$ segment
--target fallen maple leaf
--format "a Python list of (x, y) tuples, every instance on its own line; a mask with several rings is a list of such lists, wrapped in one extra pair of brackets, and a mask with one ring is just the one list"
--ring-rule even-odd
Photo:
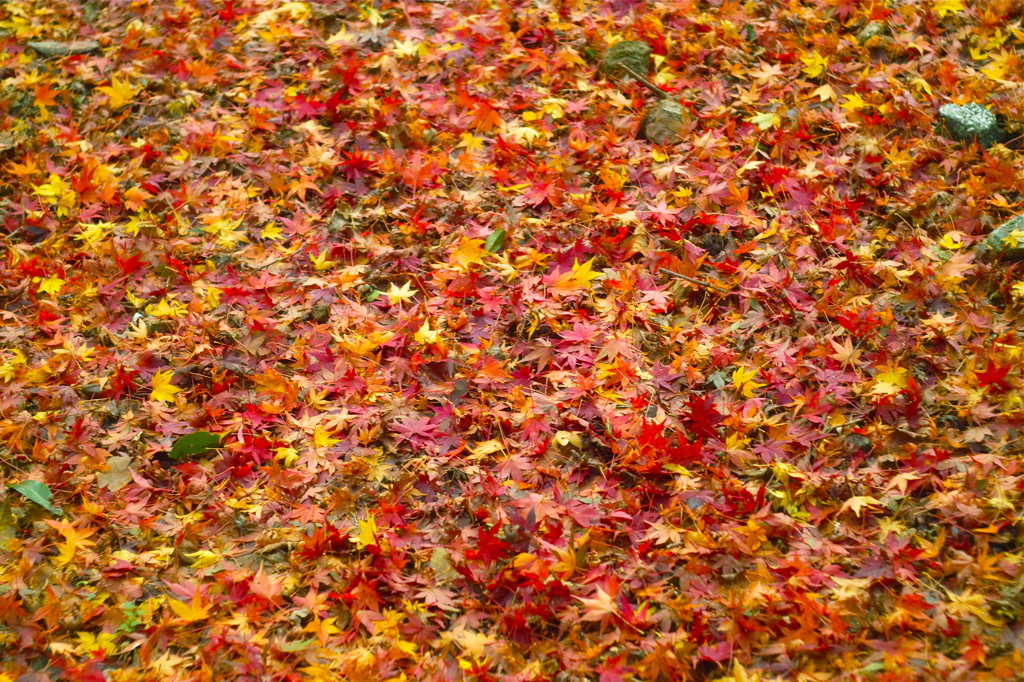
[(467, 272), (472, 265), (482, 263), (484, 258), (490, 254), (484, 247), (484, 240), (476, 239), (462, 238), (457, 247), (449, 256), (449, 262), (457, 265)]
[(851, 510), (859, 519), (862, 512), (865, 508), (881, 506), (881, 502), (874, 497), (866, 496), (856, 496), (848, 499), (842, 506), (840, 510)]
[(87, 539), (100, 529), (93, 527), (76, 528), (72, 522), (67, 520), (55, 521), (47, 519), (46, 523), (55, 529), (64, 537), (64, 542), (58, 544), (59, 555), (53, 560), (58, 567), (66, 566), (73, 561), (78, 550), (95, 545), (93, 541)]
[(388, 298), (389, 304), (393, 305), (397, 302), (403, 302), (416, 296), (417, 291), (411, 287), (411, 282), (406, 281), (401, 288), (397, 287), (394, 283), (391, 284), (390, 289), (383, 294)]
[(139, 89), (132, 86), (128, 79), (122, 80), (115, 75), (111, 80), (110, 85), (98, 87), (97, 90), (107, 95), (109, 106), (113, 109), (119, 109), (132, 102)]
[(964, 6), (962, 0), (935, 0), (932, 5), (933, 9), (940, 17), (944, 17), (948, 14), (960, 12), (964, 10)]
[(734, 371), (732, 377), (733, 385), (743, 398), (753, 398), (753, 391), (766, 385), (764, 384), (751, 381), (760, 371), (757, 367), (748, 369), (741, 367), (737, 367)]
[(174, 614), (185, 624), (190, 624), (199, 621), (204, 620), (209, 617), (210, 604), (204, 602), (198, 590), (193, 595), (191, 602), (187, 603), (172, 599), (168, 599), (167, 603)]
[(321, 448), (328, 448), (341, 441), (340, 439), (334, 438), (319, 425), (315, 427), (314, 432), (313, 441), (314, 447)]
[(600, 621), (605, 619), (618, 613), (618, 608), (613, 597), (598, 586), (596, 589), (596, 596), (592, 598), (577, 598), (583, 603), (586, 608), (582, 617), (583, 621)]
[(38, 292), (54, 295), (59, 293), (67, 281), (59, 277), (53, 276), (37, 280), (39, 284), (38, 288)]
[(356, 544), (359, 549), (363, 549), (368, 546), (375, 546), (379, 544), (377, 534), (378, 530), (375, 517), (372, 513), (369, 513), (366, 519), (358, 521), (359, 532), (354, 536), (350, 538), (350, 541)]
[(430, 329), (429, 321), (425, 320), (414, 335), (415, 342), (425, 345), (435, 343), (439, 340), (439, 333)]
[(174, 395), (182, 391), (182, 389), (170, 384), (174, 374), (174, 370), (168, 370), (161, 372), (154, 374), (151, 380), (152, 390), (148, 399), (154, 401), (175, 403)]

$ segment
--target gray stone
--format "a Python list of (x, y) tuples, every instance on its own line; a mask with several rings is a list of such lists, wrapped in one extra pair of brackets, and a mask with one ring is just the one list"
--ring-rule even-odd
[(685, 109), (677, 102), (670, 99), (663, 99), (648, 110), (641, 123), (640, 132), (640, 137), (658, 145), (674, 144), (680, 141), (686, 129), (683, 119)]
[(308, 316), (309, 320), (319, 324), (325, 324), (330, 318), (330, 306), (319, 304), (313, 306)]
[(859, 44), (863, 45), (873, 38), (888, 33), (888, 27), (884, 24), (880, 22), (871, 22), (866, 25), (857, 33), (856, 38)]
[(651, 48), (647, 43), (640, 41), (624, 41), (617, 43), (607, 50), (601, 63), (600, 69), (605, 75), (618, 78), (629, 74), (623, 66), (642, 76), (647, 76), (650, 70), (651, 58)]
[(1024, 233), (1016, 240), (1016, 245), (1008, 244), (1007, 239), (1014, 231), (1024, 232), (1024, 215), (1019, 215), (1005, 222), (990, 233), (986, 240), (979, 245), (978, 250), (983, 257), (990, 260), (1003, 260), (1007, 261), (1018, 260), (1024, 260)]
[(976, 103), (969, 103), (964, 105), (946, 104), (940, 107), (939, 114), (942, 132), (951, 138), (959, 142), (969, 142), (975, 139), (982, 147), (988, 147), (1005, 139), (1005, 135), (999, 126), (995, 115), (983, 106)]
[(843, 447), (847, 454), (854, 454), (858, 452), (869, 452), (872, 447), (872, 442), (870, 438), (861, 434), (852, 433), (846, 436), (843, 441)]
[(53, 41), (32, 41), (27, 43), (28, 46), (44, 57), (62, 57), (76, 55), (82, 55), (94, 52), (99, 51), (101, 46), (98, 42), (91, 40), (76, 40), (67, 42)]

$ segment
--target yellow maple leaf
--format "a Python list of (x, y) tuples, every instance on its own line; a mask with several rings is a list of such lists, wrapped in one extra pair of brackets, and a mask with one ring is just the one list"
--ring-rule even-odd
[(358, 523), (359, 530), (358, 534), (349, 539), (357, 545), (360, 550), (368, 546), (375, 546), (379, 544), (377, 536), (378, 529), (376, 523), (374, 515), (369, 513), (366, 520), (359, 520)]
[(563, 447), (569, 445), (579, 448), (583, 448), (582, 438), (580, 433), (561, 430), (556, 432), (553, 438), (553, 442), (558, 445)]
[(1004, 245), (1012, 249), (1017, 248), (1019, 243), (1024, 239), (1024, 230), (1012, 230), (1004, 237), (1003, 241)]
[(337, 264), (337, 261), (329, 260), (327, 258), (327, 253), (325, 250), (315, 257), (311, 255), (309, 257), (316, 271), (321, 271), (331, 269)]
[(192, 567), (198, 569), (205, 568), (213, 565), (221, 560), (221, 555), (208, 550), (199, 550), (185, 555), (192, 558)]
[(36, 278), (39, 283), (38, 291), (42, 293), (53, 294), (58, 294), (62, 288), (67, 282), (63, 279), (55, 276), (51, 276), (44, 279), (42, 278)]
[(470, 630), (464, 630), (457, 635), (456, 641), (465, 653), (478, 657), (483, 655), (487, 646), (497, 643), (496, 639), (488, 635)]
[(117, 652), (117, 647), (114, 641), (118, 635), (111, 633), (100, 633), (95, 635), (88, 632), (83, 631), (76, 633), (79, 643), (77, 648), (77, 652), (82, 655), (92, 658), (96, 653), (100, 653), (104, 656), (114, 656)]
[(1024, 300), (1024, 280), (1016, 282), (1012, 285), (1011, 289), (1011, 293), (1012, 297), (1016, 300)]
[(582, 265), (576, 259), (572, 268), (572, 279), (578, 286), (589, 289), (591, 281), (601, 276), (600, 273), (593, 272), (592, 267), (594, 260), (593, 258)]
[(760, 130), (765, 131), (778, 126), (781, 125), (782, 119), (778, 114), (765, 112), (747, 118), (746, 120), (755, 124)]
[(202, 232), (212, 235), (215, 239), (218, 246), (227, 249), (232, 249), (236, 247), (239, 241), (249, 241), (244, 233), (238, 229), (242, 225), (242, 220), (231, 220), (225, 216), (221, 215), (211, 215), (204, 218), (206, 225), (202, 228)]
[(987, 66), (981, 69), (981, 72), (989, 78), (993, 80), (1002, 80), (1005, 76), (1009, 65), (1004, 61), (998, 60), (995, 60)]
[(189, 604), (176, 600), (170, 598), (167, 602), (174, 614), (187, 623), (190, 623), (206, 619), (209, 614), (209, 604), (203, 604), (198, 589)]
[(868, 106), (868, 104), (857, 92), (846, 96), (846, 101), (838, 106), (848, 111), (858, 111)]
[(468, 271), (471, 265), (483, 262), (483, 259), (490, 253), (483, 248), (484, 240), (476, 239), (470, 239), (463, 237), (458, 246), (449, 256), (449, 262), (457, 265), (462, 269)]
[(738, 660), (734, 660), (733, 673), (731, 678), (723, 678), (727, 680), (731, 679), (734, 682), (761, 682), (761, 677), (760, 672), (755, 671), (748, 673), (746, 669), (742, 666)]
[(347, 349), (351, 352), (360, 356), (365, 355), (375, 350), (395, 335), (391, 332), (374, 332), (366, 336), (356, 334), (341, 336), (335, 338)]
[(68, 186), (61, 176), (51, 173), (47, 182), (39, 185), (33, 185), (34, 194), (46, 200), (57, 200), (68, 190)]
[(416, 295), (417, 291), (411, 287), (411, 282), (407, 281), (400, 289), (393, 283), (391, 283), (390, 289), (383, 294), (389, 299), (389, 304), (394, 305), (396, 301), (401, 302), (411, 299)]
[(900, 367), (893, 367), (883, 366), (884, 370), (874, 377), (874, 384), (870, 392), (871, 394), (884, 395), (894, 395), (907, 388), (908, 384), (907, 376), (909, 372), (906, 368)]
[(173, 403), (175, 400), (173, 396), (183, 390), (171, 384), (174, 373), (173, 369), (164, 371), (154, 374), (151, 380), (152, 390), (150, 394), (149, 399), (153, 401), (168, 402)]
[(175, 294), (168, 294), (168, 296), (163, 298), (156, 304), (150, 304), (145, 307), (145, 313), (159, 319), (176, 319), (185, 316), (188, 311), (186, 305), (176, 301), (171, 298)]
[(849, 578), (831, 577), (836, 586), (832, 590), (832, 598), (839, 601), (851, 599), (860, 599), (867, 595), (867, 591), (871, 584), (871, 580), (867, 578)]
[(294, 448), (288, 447), (278, 447), (275, 452), (275, 459), (281, 462), (284, 467), (291, 467), (298, 459), (298, 453)]
[(483, 137), (477, 137), (468, 132), (463, 132), (460, 136), (460, 141), (456, 148), (465, 148), (467, 152), (482, 151), (483, 149), (483, 144), (487, 139)]
[(314, 431), (314, 446), (320, 448), (327, 448), (332, 446), (341, 440), (331, 437), (330, 433), (326, 431), (321, 427), (317, 426)]
[(946, 233), (938, 243), (941, 247), (951, 250), (961, 249), (964, 245), (964, 242), (962, 241), (963, 233), (956, 231), (953, 231)]
[(918, 91), (926, 93), (930, 96), (932, 96), (933, 92), (931, 87), (929, 83), (922, 78), (918, 78), (914, 79), (910, 82)]
[(23, 353), (16, 349), (10, 349), (11, 357), (6, 359), (0, 366), (0, 378), (6, 383), (10, 382), (16, 375), (16, 368), (25, 366), (27, 361)]
[(71, 209), (75, 206), (77, 199), (77, 193), (68, 186), (60, 175), (50, 174), (47, 182), (38, 186), (33, 185), (33, 194), (39, 197), (46, 203), (50, 205), (57, 204), (57, 213), (59, 217), (65, 217), (69, 215)]
[(99, 529), (92, 527), (76, 528), (68, 520), (54, 521), (47, 519), (46, 523), (58, 531), (63, 537), (65, 541), (58, 544), (59, 554), (54, 559), (54, 563), (59, 567), (66, 566), (72, 562), (78, 549), (91, 546), (96, 543), (87, 539)]
[(1000, 621), (995, 619), (989, 614), (987, 600), (983, 594), (976, 594), (969, 588), (959, 595), (949, 592), (949, 602), (945, 603), (945, 608), (948, 612), (957, 617), (974, 616), (989, 625), (998, 627), (1004, 624)]
[(282, 239), (283, 232), (281, 228), (272, 223), (268, 223), (262, 228), (261, 237), (268, 240), (277, 240)]
[(416, 57), (421, 56), (421, 47), (426, 47), (421, 43), (416, 41), (411, 38), (403, 41), (395, 40), (392, 49), (393, 53), (399, 57)]
[(759, 371), (757, 367), (749, 369), (741, 367), (737, 367), (734, 371), (732, 377), (733, 385), (744, 398), (753, 398), (753, 390), (765, 386), (765, 384), (757, 383), (752, 381)]
[(113, 223), (109, 222), (98, 222), (96, 223), (79, 223), (80, 233), (74, 237), (77, 241), (83, 242), (86, 246), (91, 247), (106, 237), (108, 231), (114, 227)]
[(947, 14), (960, 12), (964, 10), (964, 6), (962, 0), (937, 0), (933, 4), (933, 10), (941, 17), (945, 17)]
[(805, 57), (801, 57), (801, 61), (806, 65), (802, 70), (809, 77), (815, 78), (823, 74), (829, 65), (829, 60), (816, 51)]
[(438, 342), (439, 336), (439, 332), (430, 330), (429, 322), (425, 320), (419, 330), (415, 333), (414, 338), (418, 343), (425, 345)]
[(842, 506), (841, 510), (852, 510), (859, 519), (863, 509), (867, 507), (879, 506), (881, 502), (875, 498), (870, 496), (858, 496), (849, 498)]
[(107, 95), (109, 106), (113, 109), (119, 109), (132, 102), (139, 88), (133, 87), (128, 79), (122, 80), (115, 75), (111, 80), (111, 85), (96, 88), (101, 92)]
[(814, 96), (818, 97), (821, 102), (828, 100), (835, 100), (837, 96), (834, 90), (828, 83), (819, 87), (811, 93)]
[(337, 621), (336, 617), (327, 618), (322, 620), (314, 613), (312, 621), (303, 628), (303, 632), (309, 632), (313, 634), (320, 640), (322, 644), (326, 644), (326, 640), (332, 635), (341, 633), (341, 630), (333, 624)]

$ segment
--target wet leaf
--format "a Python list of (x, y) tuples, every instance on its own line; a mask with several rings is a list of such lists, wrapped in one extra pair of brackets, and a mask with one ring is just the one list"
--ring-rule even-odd
[(48, 511), (56, 515), (61, 515), (62, 511), (52, 505), (53, 494), (49, 486), (41, 482), (32, 480), (14, 484), (9, 487)]

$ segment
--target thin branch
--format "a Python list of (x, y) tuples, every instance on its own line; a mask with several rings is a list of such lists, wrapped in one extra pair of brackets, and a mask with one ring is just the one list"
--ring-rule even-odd
[(669, 275), (686, 281), (709, 289), (726, 295), (736, 293), (717, 286), (705, 281), (677, 273), (667, 269), (662, 268), (658, 270), (663, 274)]
[(643, 76), (634, 71), (628, 66), (624, 64), (620, 64), (621, 68), (625, 70), (631, 76), (636, 80), (649, 89), (655, 94), (661, 98), (666, 99), (671, 99), (670, 95), (665, 91), (653, 83)]

